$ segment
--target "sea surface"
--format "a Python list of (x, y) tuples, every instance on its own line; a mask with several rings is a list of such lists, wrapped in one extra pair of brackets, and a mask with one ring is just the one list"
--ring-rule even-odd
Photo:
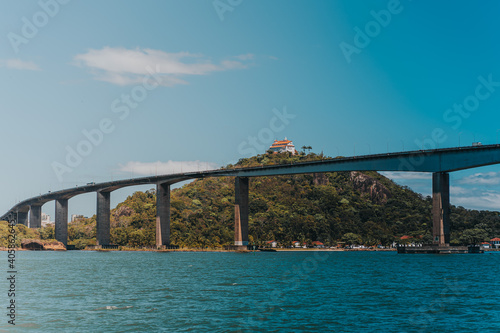
[(147, 252), (95, 252), (91, 251), (37, 252), (16, 252), (16, 326), (7, 325), (7, 252), (1, 252), (4, 277), (0, 284), (3, 302), (0, 331), (53, 332), (480, 332), (500, 332), (500, 252), (464, 255), (406, 255), (393, 252), (301, 252), (249, 253), (181, 252), (169, 253)]

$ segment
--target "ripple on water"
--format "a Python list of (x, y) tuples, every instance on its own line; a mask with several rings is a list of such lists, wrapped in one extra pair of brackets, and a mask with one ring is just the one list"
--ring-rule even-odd
[[(305, 252), (245, 256), (233, 253), (172, 253), (166, 257), (147, 252), (99, 254), (75, 251), (70, 253), (26, 252), (19, 261), (19, 271), (25, 273), (18, 299), (20, 312), (16, 329), (37, 332), (55, 332), (138, 331), (205, 332), (224, 331), (229, 332), (288, 331), (292, 332), (331, 331), (353, 332), (357, 331), (412, 332), (417, 322), (423, 330), (462, 331), (500, 331), (499, 312), (493, 301), (500, 299), (500, 288), (494, 288), (499, 279), (481, 268), (500, 266), (500, 255), (403, 256), (394, 253), (372, 252), (359, 253), (345, 252), (333, 253), (313, 267), (302, 264), (315, 258), (313, 254)], [(1, 329), (10, 329), (2, 324)]]

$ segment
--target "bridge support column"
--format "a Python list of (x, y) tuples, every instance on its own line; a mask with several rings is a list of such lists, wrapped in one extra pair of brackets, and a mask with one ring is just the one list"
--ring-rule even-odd
[(62, 242), (67, 247), (68, 235), (68, 199), (59, 199), (55, 201), (55, 240)]
[(96, 228), (96, 241), (97, 245), (110, 245), (110, 192), (102, 192), (98, 191), (97, 194), (97, 205)]
[(249, 209), (249, 178), (245, 177), (236, 177), (235, 180), (235, 246), (248, 246), (248, 231)]
[(449, 181), (449, 174), (445, 172), (441, 172), (439, 173), (433, 173), (432, 183), (433, 185), (433, 205), (432, 209), (433, 221), (433, 244), (439, 246), (449, 246), (450, 238), (450, 220)]
[(156, 243), (157, 247), (165, 245), (167, 246), (170, 245), (170, 184), (166, 183), (161, 184), (157, 184), (157, 189), (156, 193), (157, 199), (157, 205), (156, 228)]
[(41, 228), (41, 205), (31, 205), (30, 208), (29, 227), (32, 228)]
[(17, 222), (18, 224), (22, 224), (26, 226), (28, 226), (28, 212), (17, 212)]

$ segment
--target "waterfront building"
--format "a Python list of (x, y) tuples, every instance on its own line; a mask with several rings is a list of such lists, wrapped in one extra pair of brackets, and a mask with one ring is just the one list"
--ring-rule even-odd
[(266, 244), (266, 246), (271, 246), (269, 247), (276, 248), (277, 246), (277, 242), (274, 240), (270, 240), (272, 241), (267, 241)]
[(490, 242), (492, 246), (492, 248), (498, 248), (496, 249), (500, 248), (500, 238), (494, 238), (490, 240)]

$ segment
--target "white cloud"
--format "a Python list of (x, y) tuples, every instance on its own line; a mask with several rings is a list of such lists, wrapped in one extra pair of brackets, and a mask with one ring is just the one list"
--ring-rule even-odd
[(254, 54), (243, 54), (241, 55), (235, 56), (236, 59), (243, 60), (243, 61), (246, 60), (253, 60), (255, 58)]
[(459, 195), (470, 194), (470, 190), (466, 189), (462, 187), (456, 186), (450, 186), (450, 194), (453, 195)]
[(458, 182), (462, 184), (484, 185), (496, 185), (500, 184), (500, 172), (488, 172), (486, 173), (477, 173), (470, 176), (465, 177), (459, 180)]
[(429, 179), (433, 178), (431, 173), (421, 172), (379, 172), (383, 175), (388, 178), (392, 179), (415, 180), (425, 179)]
[(164, 162), (140, 162), (132, 161), (128, 162), (124, 165), (120, 165), (119, 171), (123, 172), (132, 173), (139, 175), (157, 175), (178, 173), (185, 172), (192, 172), (209, 170), (218, 169), (218, 165), (212, 162), (194, 161), (170, 161)]
[(500, 193), (491, 191), (487, 192), (484, 192), (476, 196), (466, 196), (456, 197), (451, 199), (453, 204), (463, 206), (469, 208), (473, 207), (473, 209), (481, 209), (500, 210)]
[(24, 70), (32, 70), (37, 71), (41, 69), (33, 62), (29, 61), (24, 61), (20, 59), (6, 59), (4, 60), (0, 59), (0, 67), (4, 67), (13, 69)]
[(249, 64), (246, 62), (253, 59), (253, 55), (249, 54), (236, 56), (224, 60), (217, 64), (201, 54), (194, 54), (187, 52), (169, 53), (159, 50), (135, 48), (135, 49), (105, 47), (100, 50), (92, 49), (85, 53), (76, 55), (74, 59), (77, 65), (88, 67), (98, 80), (104, 81), (119, 85), (127, 85), (141, 83), (145, 77), (150, 75), (154, 72), (157, 78), (161, 78), (161, 84), (165, 86), (172, 86), (178, 84), (186, 84), (187, 82), (179, 77), (193, 75), (206, 75), (218, 71), (247, 68)]

